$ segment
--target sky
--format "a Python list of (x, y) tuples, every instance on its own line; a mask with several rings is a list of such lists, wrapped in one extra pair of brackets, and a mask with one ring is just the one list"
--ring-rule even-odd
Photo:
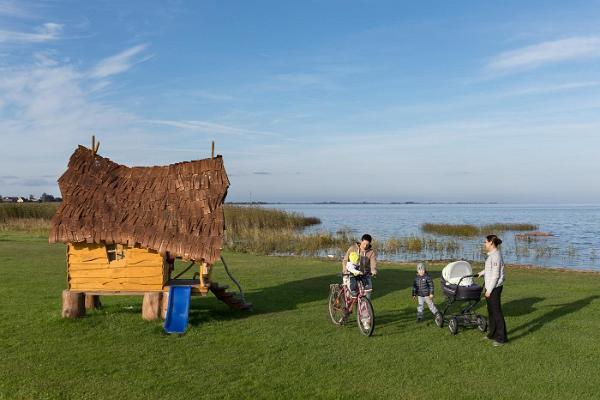
[(90, 147), (92, 133), (101, 142), (99, 154), (121, 164), (151, 166), (210, 157), (212, 140), (223, 157), (231, 183), (227, 201), (309, 202), (314, 201), (444, 201), (556, 203), (600, 203), (600, 1), (457, 1), (155, 1), (0, 1), (0, 195), (60, 194), (56, 180), (65, 171), (69, 157), (79, 143)]

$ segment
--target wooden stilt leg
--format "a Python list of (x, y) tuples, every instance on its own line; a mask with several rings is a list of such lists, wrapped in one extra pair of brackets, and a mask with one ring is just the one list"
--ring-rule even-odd
[(161, 318), (164, 319), (166, 318), (167, 308), (168, 310), (168, 305), (169, 293), (167, 292), (163, 292), (162, 298), (161, 313)]
[(68, 290), (64, 290), (62, 293), (62, 318), (71, 318), (73, 319), (83, 317), (85, 314), (85, 297), (84, 293), (72, 292)]
[(162, 292), (149, 292), (144, 294), (142, 310), (142, 318), (145, 320), (155, 320), (160, 317), (161, 309), (161, 304)]
[(101, 307), (101, 305), (100, 296), (96, 295), (90, 295), (86, 294), (85, 297), (85, 306), (86, 310), (95, 309), (97, 309)]
[(208, 293), (210, 286), (211, 280), (211, 275), (212, 265), (204, 262), (200, 266), (200, 272), (199, 270), (200, 279), (199, 277), (200, 283), (199, 290), (201, 295), (204, 296)]

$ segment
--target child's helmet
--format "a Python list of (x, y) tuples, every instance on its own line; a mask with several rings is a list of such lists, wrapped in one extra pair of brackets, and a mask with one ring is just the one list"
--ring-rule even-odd
[(355, 252), (351, 252), (349, 255), (349, 260), (352, 264), (357, 265), (358, 265), (360, 259), (359, 254)]

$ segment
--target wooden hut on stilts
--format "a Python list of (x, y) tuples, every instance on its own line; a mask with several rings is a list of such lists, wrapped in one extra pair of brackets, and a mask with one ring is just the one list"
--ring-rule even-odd
[[(222, 157), (218, 155), (212, 158), (153, 167), (128, 167), (114, 162), (97, 154), (99, 144), (93, 139), (91, 148), (79, 146), (70, 158), (67, 170), (58, 181), (63, 200), (52, 220), (49, 241), (66, 243), (67, 271), (67, 289), (63, 291), (62, 317), (75, 318), (85, 315), (85, 310), (100, 306), (100, 296), (115, 295), (143, 295), (142, 316), (149, 320), (164, 317), (170, 287), (176, 285), (188, 285), (192, 287), (192, 295), (206, 296), (209, 291), (233, 308), (248, 310), (252, 306), (211, 280), (213, 264), (220, 259), (225, 226), (223, 206), (229, 184)], [(198, 268), (193, 280), (174, 279), (172, 275), (176, 257), (190, 262)]]

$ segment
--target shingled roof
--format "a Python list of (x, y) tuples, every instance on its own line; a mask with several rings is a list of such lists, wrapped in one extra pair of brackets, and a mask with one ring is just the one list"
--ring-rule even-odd
[(219, 259), (224, 230), (223, 203), (225, 199), (229, 182), (221, 157), (152, 167), (127, 167), (95, 154), (91, 150), (80, 145), (70, 158), (67, 170), (58, 181), (63, 200), (52, 220), (49, 241), (70, 243), (77, 242), (135, 245), (191, 260), (202, 260), (212, 263)]

